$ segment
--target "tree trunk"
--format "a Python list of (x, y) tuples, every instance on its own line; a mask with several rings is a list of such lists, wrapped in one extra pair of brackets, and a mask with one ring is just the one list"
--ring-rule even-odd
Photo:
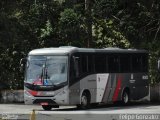
[(86, 19), (87, 33), (87, 45), (86, 45), (89, 49), (89, 47), (93, 47), (92, 34), (92, 22), (91, 11), (91, 7), (92, 1), (90, 0), (85, 0), (85, 7), (86, 15)]

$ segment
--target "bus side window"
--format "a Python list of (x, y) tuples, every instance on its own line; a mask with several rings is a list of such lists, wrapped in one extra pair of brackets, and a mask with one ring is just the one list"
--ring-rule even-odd
[(148, 59), (147, 55), (143, 55), (142, 58), (142, 72), (148, 72)]
[(85, 73), (89, 72), (88, 71), (88, 67), (87, 62), (88, 64), (88, 59), (87, 55), (83, 55), (82, 53), (81, 58), (81, 69), (82, 67), (81, 71), (82, 69), (82, 74)]
[(108, 59), (108, 71), (111, 73), (118, 73), (119, 71), (120, 66), (119, 61), (119, 57), (115, 55), (116, 56), (109, 56)]
[(120, 58), (120, 72), (123, 73), (129, 73), (131, 70), (130, 59), (130, 55), (121, 55)]
[(96, 73), (104, 73), (108, 70), (105, 69), (107, 68), (106, 65), (106, 55), (96, 55), (95, 58), (95, 69)]
[(143, 71), (141, 70), (142, 68), (141, 62), (142, 64), (141, 60), (141, 56), (137, 55), (133, 55), (135, 56), (132, 56), (132, 72), (136, 72), (134, 73), (139, 72)]
[(89, 73), (93, 73), (94, 72), (94, 68), (93, 57), (92, 55), (88, 55), (88, 71)]
[(80, 67), (79, 69), (80, 65), (79, 66), (80, 62), (80, 58), (75, 56), (73, 56), (73, 60), (74, 72), (75, 77), (78, 78), (80, 73)]

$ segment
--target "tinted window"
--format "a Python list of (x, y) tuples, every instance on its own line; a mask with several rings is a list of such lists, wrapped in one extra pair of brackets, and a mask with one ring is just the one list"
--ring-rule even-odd
[(70, 70), (70, 75), (73, 80), (77, 80), (73, 78), (78, 77), (79, 77), (79, 76), (81, 72), (80, 58), (80, 55), (78, 54), (73, 54), (71, 57)]
[(125, 72), (128, 73), (126, 72), (131, 72), (130, 58), (130, 55), (121, 55), (120, 58), (120, 72), (123, 72), (121, 73)]
[(94, 70), (93, 57), (92, 55), (88, 55), (88, 72), (93, 72)]
[(112, 73), (116, 73), (119, 72), (119, 57), (116, 55), (112, 56), (109, 56), (108, 59), (108, 71)]
[(88, 64), (88, 59), (87, 55), (81, 55), (81, 61), (82, 73), (84, 73), (88, 72), (88, 65), (87, 62)]
[(143, 55), (142, 58), (142, 72), (148, 72), (148, 59), (147, 55)]
[(141, 72), (141, 56), (139, 55), (133, 55), (132, 58), (132, 72)]
[(98, 73), (102, 73), (106, 72), (106, 56), (104, 55), (96, 55), (95, 58), (95, 71)]

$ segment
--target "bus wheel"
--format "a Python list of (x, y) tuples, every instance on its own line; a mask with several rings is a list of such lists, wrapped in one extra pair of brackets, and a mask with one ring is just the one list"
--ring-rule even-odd
[(130, 99), (129, 98), (129, 93), (125, 90), (122, 95), (122, 104), (127, 105), (128, 104)]
[(50, 105), (42, 105), (42, 108), (45, 110), (51, 110), (52, 108), (52, 106)]
[(83, 109), (89, 108), (90, 103), (90, 99), (89, 95), (85, 92), (84, 92), (81, 97), (81, 103), (80, 107)]

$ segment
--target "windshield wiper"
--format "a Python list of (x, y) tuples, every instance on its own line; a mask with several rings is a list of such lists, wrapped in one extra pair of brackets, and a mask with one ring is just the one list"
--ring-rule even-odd
[(45, 81), (43, 80), (47, 79), (47, 75), (46, 64), (46, 59), (45, 62), (42, 66), (42, 71), (40, 76), (42, 85), (44, 85), (44, 83)]

